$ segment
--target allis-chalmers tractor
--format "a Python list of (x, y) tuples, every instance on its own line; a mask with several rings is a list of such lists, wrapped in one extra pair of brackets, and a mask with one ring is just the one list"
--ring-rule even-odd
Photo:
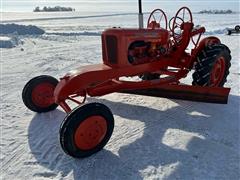
[[(173, 98), (196, 101), (219, 103), (226, 103), (231, 89), (223, 87), (229, 72), (231, 56), (229, 48), (221, 43), (219, 39), (215, 37), (208, 37), (201, 40), (201, 36), (205, 31), (204, 27), (194, 27), (191, 11), (186, 7), (182, 7), (168, 23), (166, 14), (160, 9), (154, 10), (149, 17), (146, 28), (143, 27), (143, 18), (141, 0), (139, 0), (139, 28), (113, 28), (105, 30), (102, 34), (102, 54), (103, 64), (88, 65), (69, 72), (58, 81), (58, 80), (50, 76), (44, 75), (36, 77), (29, 81), (23, 89), (22, 96), (24, 104), (31, 110), (39, 113), (55, 110), (59, 104), (66, 111), (67, 115), (60, 127), (60, 140), (61, 146), (66, 153), (73, 157), (80, 158), (89, 156), (101, 150), (108, 142), (112, 134), (114, 126), (114, 120), (113, 115), (108, 107), (100, 103), (91, 103), (83, 105), (87, 96), (101, 96), (115, 92), (149, 96)], [(181, 84), (180, 79), (185, 78), (191, 70), (193, 70), (192, 79), (193, 77), (192, 85)], [(68, 104), (69, 99), (80, 106), (72, 110)], [(130, 80), (125, 79), (122, 77), (135, 77)], [(192, 44), (191, 52), (187, 47)]]

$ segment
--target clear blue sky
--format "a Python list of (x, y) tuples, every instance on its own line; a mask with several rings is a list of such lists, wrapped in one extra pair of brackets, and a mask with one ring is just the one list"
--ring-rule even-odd
[[(34, 7), (38, 6), (42, 7), (43, 6), (54, 6), (58, 5), (63, 6), (67, 6), (75, 8), (76, 10), (83, 11), (103, 12), (112, 11), (120, 12), (127, 11), (135, 12), (137, 9), (137, 0), (1, 0), (1, 11), (32, 11)], [(231, 9), (235, 11), (239, 11), (239, 0), (143, 0), (143, 11), (150, 11), (157, 7), (165, 9), (174, 10), (178, 9), (181, 6), (188, 6), (194, 11), (198, 11), (204, 9)]]

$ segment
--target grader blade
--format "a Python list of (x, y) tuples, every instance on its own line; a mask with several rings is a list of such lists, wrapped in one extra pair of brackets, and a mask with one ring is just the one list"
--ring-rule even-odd
[(227, 104), (230, 90), (230, 88), (214, 87), (202, 87), (198, 86), (182, 85), (165, 85), (158, 88), (144, 89), (128, 90), (124, 90), (120, 92), (123, 93), (150, 96), (157, 97), (161, 97), (173, 99), (179, 99), (183, 100), (194, 101), (210, 103)]

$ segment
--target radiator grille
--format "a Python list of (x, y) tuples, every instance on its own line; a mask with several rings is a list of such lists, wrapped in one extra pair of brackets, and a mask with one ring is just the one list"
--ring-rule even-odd
[(117, 40), (116, 36), (111, 35), (107, 35), (106, 38), (106, 42), (107, 52), (108, 60), (110, 64), (117, 64)]
[(105, 46), (105, 41), (104, 37), (106, 36), (103, 35), (101, 36), (102, 40), (102, 56), (104, 61), (107, 61), (107, 58)]

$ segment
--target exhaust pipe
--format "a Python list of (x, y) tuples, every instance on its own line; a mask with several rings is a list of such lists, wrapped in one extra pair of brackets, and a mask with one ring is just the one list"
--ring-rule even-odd
[(143, 29), (144, 27), (143, 17), (142, 8), (142, 0), (138, 0), (139, 9), (139, 13), (138, 17), (139, 21), (139, 29)]

